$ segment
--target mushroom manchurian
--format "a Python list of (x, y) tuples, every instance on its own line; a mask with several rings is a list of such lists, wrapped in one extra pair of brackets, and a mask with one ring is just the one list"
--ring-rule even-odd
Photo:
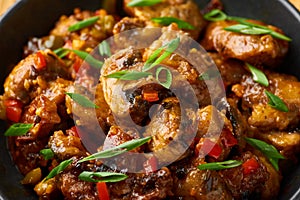
[[(279, 27), (255, 20), (232, 17), (215, 8), (223, 9), (220, 1), (213, 1), (201, 12), (194, 0), (134, 1), (124, 0), (124, 10), (127, 15), (122, 17), (104, 10), (90, 11), (75, 9), (71, 16), (61, 16), (49, 35), (39, 38), (31, 38), (24, 48), (24, 57), (13, 69), (6, 79), (4, 85), (4, 94), (0, 96), (0, 118), (7, 121), (10, 126), (6, 133), (12, 158), (24, 176), (22, 184), (31, 186), (40, 199), (167, 199), (273, 199), (278, 196), (282, 178), (290, 167), (297, 164), (300, 144), (299, 122), (300, 116), (300, 83), (296, 77), (278, 72), (282, 61), (288, 53), (290, 40)], [(190, 46), (189, 37), (201, 44), (207, 52), (206, 57), (214, 61), (216, 68), (210, 66), (201, 72), (192, 61), (175, 51), (182, 43)], [(200, 49), (195, 46), (183, 50), (184, 54), (199, 60)], [(143, 39), (143, 48), (135, 48), (137, 38)], [(210, 94), (221, 94), (224, 90), (226, 95), (212, 100)], [(179, 93), (186, 99), (183, 106)], [(132, 142), (145, 141), (136, 145), (132, 148)], [(188, 92), (193, 89), (194, 101)], [(106, 155), (97, 159), (90, 156)], [(155, 66), (148, 65), (152, 62), (158, 61)], [(197, 105), (195, 110), (189, 109)]]

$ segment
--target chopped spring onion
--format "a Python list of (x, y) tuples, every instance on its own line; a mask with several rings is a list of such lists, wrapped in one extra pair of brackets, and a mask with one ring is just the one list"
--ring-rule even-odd
[(261, 151), (269, 160), (276, 170), (279, 170), (278, 163), (279, 159), (285, 159), (284, 156), (281, 155), (274, 146), (267, 143), (263, 141), (257, 139), (249, 138), (245, 138), (245, 141), (252, 146), (257, 149)]
[(122, 173), (110, 172), (98, 172), (84, 171), (77, 177), (81, 180), (89, 182), (118, 182), (126, 179), (128, 176)]
[(242, 163), (241, 161), (233, 160), (229, 160), (227, 161), (219, 162), (215, 162), (202, 164), (198, 166), (198, 169), (203, 170), (219, 170), (233, 168), (241, 165)]
[(5, 131), (4, 135), (7, 136), (21, 136), (26, 134), (34, 125), (34, 124), (17, 123), (16, 123), (12, 125)]
[(283, 101), (282, 99), (277, 96), (266, 90), (265, 89), (265, 94), (266, 94), (269, 100), (269, 103), (268, 104), (275, 109), (276, 109), (283, 112), (288, 112), (289, 110), (287, 106)]
[(105, 77), (109, 78), (113, 78), (123, 80), (138, 80), (142, 78), (148, 77), (148, 76), (152, 75), (151, 73), (147, 72), (132, 71), (128, 71), (124, 70), (123, 71), (119, 71), (108, 75)]
[[(172, 75), (171, 71), (167, 68), (163, 67), (160, 67), (156, 69), (156, 79), (159, 83), (160, 84), (166, 88), (169, 89), (172, 83)], [(166, 78), (165, 82), (162, 82), (159, 77), (159, 76), (162, 71), (165, 71), (166, 73), (165, 79)]]
[(264, 34), (268, 34), (275, 38), (287, 41), (291, 41), (291, 38), (288, 37), (269, 28), (268, 27), (249, 22), (248, 19), (244, 18), (231, 16), (227, 16), (223, 11), (216, 9), (215, 9), (204, 15), (204, 18), (207, 20), (216, 22), (217, 21), (230, 20), (237, 21), (239, 24), (234, 25), (224, 28), (224, 30), (244, 34), (259, 35)]
[(179, 26), (177, 27), (181, 29), (194, 30), (195, 28), (195, 27), (189, 23), (185, 21), (181, 20), (177, 18), (171, 17), (160, 17), (156, 18), (152, 18), (151, 20), (155, 22), (156, 23), (166, 26), (170, 25), (170, 24), (175, 23)]
[(86, 97), (80, 94), (74, 93), (66, 93), (69, 97), (77, 103), (84, 107), (91, 108), (98, 108), (100, 107), (96, 105)]
[(98, 21), (100, 17), (98, 16), (94, 16), (78, 22), (72, 25), (68, 28), (68, 31), (72, 32), (75, 31), (79, 30), (94, 24)]
[(110, 149), (109, 149), (95, 153), (78, 161), (78, 163), (84, 162), (86, 161), (98, 159), (109, 158), (116, 156), (136, 148), (143, 145), (144, 144), (151, 140), (152, 137), (151, 136), (143, 138), (131, 140), (117, 146)]
[(253, 66), (248, 63), (246, 63), (246, 65), (252, 74), (253, 78), (253, 80), (262, 85), (267, 87), (269, 86), (269, 82), (265, 74), (260, 70)]
[(162, 0), (132, 0), (126, 5), (129, 7), (135, 7), (148, 6), (152, 6), (162, 2)]

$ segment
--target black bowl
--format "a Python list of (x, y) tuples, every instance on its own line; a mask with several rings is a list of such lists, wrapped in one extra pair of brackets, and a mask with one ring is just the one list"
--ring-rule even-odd
[[(0, 92), (3, 93), (3, 83), (6, 77), (14, 65), (21, 59), (23, 47), (30, 36), (40, 36), (47, 35), (61, 14), (71, 14), (76, 6), (85, 9), (95, 10), (101, 6), (101, 1), (96, 0), (22, 0), (17, 2), (0, 20), (0, 86)], [(290, 4), (284, 0), (240, 0), (236, 1), (230, 0), (222, 0), (225, 6), (226, 12), (231, 15), (239, 16), (263, 20), (267, 23), (276, 25), (284, 30), (287, 35), (293, 38), (289, 54), (282, 66), (283, 72), (295, 75), (300, 79), (300, 34), (300, 13)], [(22, 200), (37, 199), (37, 196), (29, 189), (19, 184), (22, 177), (13, 163), (7, 150), (6, 139), (3, 135), (5, 128), (5, 123), (0, 121), (0, 200)], [(279, 199), (300, 199), (300, 165), (291, 173), (284, 177), (282, 188)], [(199, 5), (203, 7), (209, 0), (198, 0)]]

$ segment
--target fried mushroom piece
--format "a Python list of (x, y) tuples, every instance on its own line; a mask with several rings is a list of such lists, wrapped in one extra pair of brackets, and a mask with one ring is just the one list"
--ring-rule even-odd
[[(190, 34), (194, 39), (198, 38), (200, 33), (206, 24), (206, 23), (202, 16), (197, 4), (192, 0), (178, 0), (180, 1), (169, 0), (163, 1), (163, 2), (152, 6), (136, 7), (128, 7), (127, 5), (131, 0), (124, 0), (125, 10), (130, 15), (145, 21), (149, 24), (151, 24), (151, 19), (157, 17), (171, 17), (180, 19), (189, 23), (196, 29), (192, 30), (183, 30)], [(153, 26), (157, 26), (156, 24)]]
[(295, 163), (298, 161), (297, 155), (300, 153), (300, 136), (299, 132), (296, 131), (292, 132), (283, 132), (277, 131), (263, 132), (257, 131), (257, 133), (255, 133), (255, 137), (273, 145), (285, 158), (289, 159)]
[(138, 28), (144, 28), (146, 26), (145, 21), (141, 20), (142, 19), (136, 18), (125, 17), (116, 23), (113, 29), (113, 33), (114, 35), (119, 34), (122, 32)]
[(110, 193), (111, 199), (121, 200), (140, 199), (146, 200), (155, 199), (164, 199), (172, 195), (171, 189), (173, 185), (173, 181), (170, 170), (166, 166), (157, 171), (146, 174), (142, 173), (138, 173), (130, 175), (126, 180), (120, 182), (114, 183), (109, 183), (108, 186)]
[(78, 172), (74, 171), (70, 171), (60, 174), (58, 180), (58, 186), (64, 196), (65, 199), (77, 199), (94, 200), (98, 200), (99, 198), (97, 193), (95, 187), (94, 183), (79, 180), (78, 177)]
[[(248, 151), (244, 152), (238, 160), (240, 160), (244, 163), (253, 158), (257, 164), (257, 168), (248, 172), (243, 171), (245, 170), (243, 165), (233, 168), (221, 170), (219, 174), (226, 184), (227, 188), (231, 191), (233, 197), (237, 199), (245, 198), (249, 198), (249, 195), (256, 195), (260, 196), (264, 189), (264, 184), (266, 184), (270, 176), (267, 168), (263, 161), (259, 157)], [(256, 196), (252, 196), (252, 198), (254, 197)]]
[(23, 104), (27, 104), (33, 99), (37, 96), (43, 93), (49, 87), (48, 83), (55, 80), (59, 77), (70, 81), (70, 74), (68, 73), (68, 69), (62, 60), (57, 57), (53, 52), (49, 50), (45, 50), (31, 55), (27, 57), (18, 63), (6, 79), (4, 85), (4, 89), (5, 93), (3, 94), (4, 99), (15, 99), (20, 100)]
[(19, 171), (24, 175), (28, 173), (32, 170), (36, 168), (37, 168), (37, 166), (45, 167), (47, 164), (40, 154), (40, 150), (44, 148), (47, 144), (48, 140), (44, 138), (44, 139), (28, 140), (27, 141), (25, 137), (19, 139), (9, 138), (9, 149), (12, 153), (12, 158), (14, 162), (18, 167)]
[(216, 171), (206, 170), (200, 170), (192, 165), (188, 166), (186, 162), (180, 162), (175, 165), (172, 165), (170, 168), (172, 171), (174, 182), (173, 190), (175, 199), (187, 199), (191, 200), (206, 199), (218, 200), (218, 199), (222, 200), (233, 199), (230, 193), (227, 189), (225, 184), (221, 177), (220, 177)]
[(218, 161), (222, 161), (226, 159), (234, 146), (237, 145), (237, 141), (236, 137), (233, 133), (233, 129), (231, 123), (223, 113), (219, 111), (214, 107), (210, 105), (202, 109), (199, 109), (197, 113), (197, 117), (199, 121), (197, 134), (196, 137), (200, 140), (196, 144), (195, 152), (197, 157), (203, 158), (207, 155), (209, 160)]
[[(289, 45), (287, 41), (282, 40), (274, 38), (269, 35), (249, 35), (226, 31), (224, 28), (233, 25), (237, 22), (229, 21), (219, 21), (217, 22), (213, 22), (208, 25), (205, 35), (201, 43), (206, 50), (215, 50), (221, 55), (225, 58), (233, 58), (248, 62), (254, 65), (265, 65), (272, 68), (279, 65), (287, 53)], [(279, 33), (283, 33), (279, 28), (269, 25), (267, 27)], [(250, 21), (255, 23), (265, 25), (261, 22), (255, 21)]]
[(48, 145), (55, 154), (60, 160), (65, 160), (70, 158), (74, 156), (82, 156), (86, 155), (86, 151), (84, 147), (82, 145), (81, 140), (78, 136), (68, 135), (64, 134), (62, 130), (54, 132), (54, 133), (49, 139)]
[[(153, 81), (151, 77), (143, 78), (136, 80), (131, 81), (123, 80), (112, 78), (107, 77), (107, 75), (117, 72), (126, 70), (133, 71), (140, 71), (144, 65), (142, 58), (143, 50), (135, 50), (132, 48), (128, 48), (114, 55), (105, 61), (104, 65), (103, 65), (101, 74), (100, 81), (103, 87), (103, 92), (105, 100), (111, 109), (115, 119), (116, 123), (117, 123), (123, 126), (127, 126), (131, 127), (136, 124), (143, 125), (144, 119), (147, 118), (148, 112), (147, 112), (150, 107), (150, 103), (142, 99), (142, 87), (146, 87)], [(155, 89), (155, 86), (152, 87)]]
[[(63, 15), (56, 24), (55, 28), (49, 34), (55, 36), (64, 38), (65, 42), (72, 41), (72, 48), (77, 49), (85, 50), (87, 48), (95, 48), (103, 40), (107, 38), (112, 35), (113, 26), (115, 25), (115, 20), (113, 16), (108, 14), (105, 10), (101, 9), (95, 12), (87, 11), (82, 11), (79, 9), (75, 9), (73, 15), (67, 16)], [(98, 15), (99, 19), (95, 24), (76, 31), (71, 32), (67, 29), (72, 25), (80, 21), (85, 20)]]
[[(300, 91), (300, 82), (293, 76), (271, 72), (265, 71), (267, 76), (270, 84), (268, 88), (262, 86), (254, 81), (251, 76), (245, 75), (241, 83), (233, 86), (232, 90), (237, 96), (241, 98), (242, 102), (242, 108), (246, 116), (249, 115), (248, 120), (249, 125), (260, 129), (261, 130), (283, 130), (291, 128), (295, 128), (298, 126), (299, 118), (299, 112), (300, 104), (298, 95)], [(289, 108), (289, 112), (283, 112), (273, 108), (268, 104), (269, 101), (267, 96), (265, 94), (265, 89), (281, 98)], [(250, 111), (248, 115), (247, 113)]]
[(157, 111), (157, 112), (154, 111), (155, 114), (149, 125), (148, 125), (144, 134), (146, 136), (153, 136), (151, 141), (150, 144), (150, 149), (151, 151), (155, 151), (163, 148), (167, 146), (169, 143), (177, 138), (180, 130), (179, 129), (181, 118), (181, 112), (179, 103), (178, 99), (174, 97), (170, 97), (163, 100), (162, 105)]
[(189, 147), (192, 142), (195, 135), (195, 131), (193, 131), (193, 123), (195, 123), (194, 119), (189, 120), (186, 113), (182, 113), (182, 111), (189, 113), (189, 110), (181, 107), (179, 100), (175, 97), (168, 97), (163, 100), (160, 105), (154, 105), (157, 107), (151, 108), (151, 115), (153, 116), (150, 123), (146, 127), (144, 134), (144, 136), (152, 136), (152, 139), (149, 144), (149, 148), (154, 154), (159, 162), (164, 163), (182, 159), (188, 155), (187, 151)]
[[(128, 152), (118, 156), (115, 158), (108, 159), (105, 161), (105, 165), (112, 167), (111, 168), (126, 172), (137, 172), (141, 170), (143, 170), (143, 163), (144, 163), (146, 159), (144, 155), (143, 156), (144, 146), (142, 146), (134, 149)], [(140, 137), (138, 132), (135, 129), (131, 128), (125, 128), (117, 126), (111, 126), (106, 138), (105, 139), (103, 146), (98, 149), (105, 150), (110, 149), (117, 146), (134, 139), (138, 139)], [(142, 153), (140, 154), (134, 154), (136, 153)]]
[[(221, 75), (225, 88), (229, 89), (231, 85), (237, 84), (241, 82), (244, 75), (248, 73), (245, 69), (244, 67), (244, 63), (238, 60), (234, 59), (226, 59), (222, 57), (219, 53), (211, 52), (208, 53), (211, 58), (212, 58), (216, 65)], [(211, 72), (212, 73), (211, 76), (217, 75), (218, 74), (213, 74), (214, 72)], [(216, 73), (218, 73), (219, 72), (215, 72)]]
[[(189, 99), (193, 100), (193, 97), (189, 96), (191, 94), (186, 90), (191, 86), (194, 91), (200, 107), (209, 105), (210, 104), (220, 96), (222, 96), (222, 89), (220, 88), (221, 84), (216, 84), (216, 80), (200, 80), (199, 75), (212, 67), (211, 59), (205, 55), (204, 56), (202, 51), (193, 46), (193, 42), (186, 36), (186, 34), (179, 30), (176, 25), (171, 24), (170, 26), (162, 28), (162, 33), (160, 37), (151, 44), (145, 51), (143, 55), (144, 60), (147, 60), (154, 52), (154, 51), (163, 46), (168, 44), (176, 38), (180, 38), (180, 44), (176, 51), (166, 58), (161, 63), (177, 71), (179, 73), (173, 75), (173, 79), (172, 84), (174, 88), (182, 90), (182, 92), (184, 99)], [(213, 96), (217, 98), (212, 98), (211, 94), (215, 94)]]
[(25, 111), (21, 119), (22, 124), (23, 123), (33, 123), (34, 125), (32, 129), (27, 133), (26, 137), (30, 138), (33, 140), (37, 138), (40, 138), (49, 136), (55, 125), (60, 123), (61, 119), (57, 112), (57, 105), (52, 101), (44, 95), (41, 95), (37, 97), (24, 109)]

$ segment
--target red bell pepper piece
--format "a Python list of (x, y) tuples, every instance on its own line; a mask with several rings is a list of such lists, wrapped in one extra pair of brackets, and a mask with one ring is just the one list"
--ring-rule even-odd
[(19, 100), (15, 100), (11, 99), (13, 100), (6, 100), (5, 99), (4, 104), (6, 108), (6, 115), (7, 119), (13, 122), (19, 122), (21, 118), (22, 110), (23, 105), (22, 102), (18, 101)]
[(75, 60), (73, 66), (74, 71), (77, 73), (79, 70), (83, 62), (83, 60), (77, 56), (75, 56)]
[(223, 143), (225, 147), (231, 147), (237, 145), (238, 143), (237, 139), (232, 135), (231, 131), (226, 129), (226, 130), (223, 131), (224, 137), (222, 139)]
[(243, 174), (246, 175), (247, 175), (253, 172), (258, 169), (260, 165), (259, 164), (255, 158), (251, 158), (247, 160), (242, 164), (243, 170)]
[(143, 91), (143, 94), (142, 95), (144, 100), (148, 101), (149, 102), (154, 102), (159, 100), (158, 93), (158, 91)]
[(158, 163), (156, 157), (153, 156), (149, 158), (144, 164), (145, 173), (150, 173), (156, 171), (158, 167)]
[(109, 200), (110, 198), (109, 199), (109, 194), (106, 183), (104, 182), (98, 182), (96, 186), (97, 188), (99, 200)]
[(39, 51), (35, 54), (37, 55), (38, 61), (36, 65), (35, 66), (35, 67), (37, 70), (41, 70), (45, 68), (47, 65), (46, 59), (45, 58), (43, 54)]
[(216, 159), (218, 159), (222, 152), (222, 148), (216, 143), (213, 142), (209, 139), (205, 139), (201, 148), (202, 151), (208, 155)]
[(71, 134), (72, 135), (76, 137), (80, 137), (78, 133), (78, 128), (77, 130), (76, 126), (73, 126), (73, 128), (72, 126), (70, 130)]

